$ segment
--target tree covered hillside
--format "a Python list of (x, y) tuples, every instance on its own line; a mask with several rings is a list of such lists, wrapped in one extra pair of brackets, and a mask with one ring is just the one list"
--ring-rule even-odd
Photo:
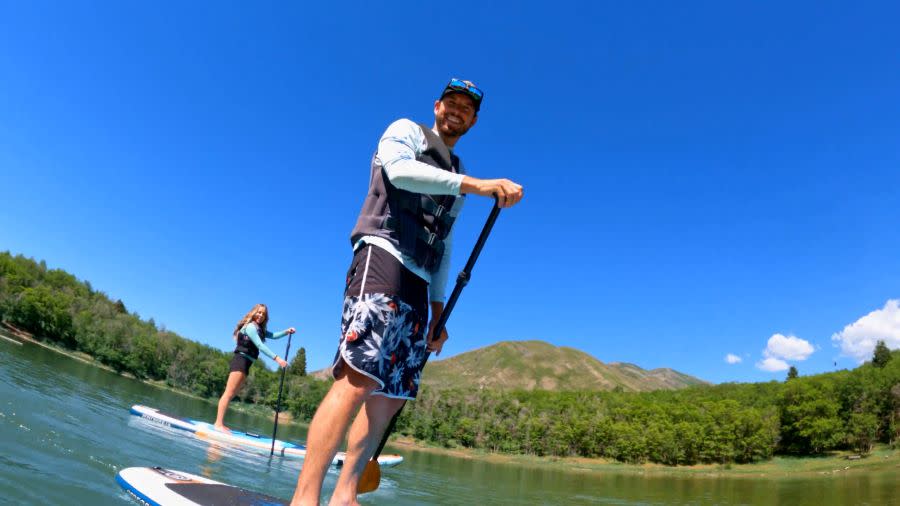
[[(168, 386), (203, 397), (213, 398), (222, 394), (229, 371), (229, 364), (232, 354), (189, 340), (156, 325), (153, 320), (142, 320), (137, 314), (129, 312), (121, 300), (112, 300), (103, 292), (59, 269), (48, 269), (44, 262), (0, 252), (0, 320), (32, 334), (37, 338), (77, 352), (82, 352), (117, 372), (130, 374), (140, 379), (163, 382)], [(328, 385), (306, 377), (305, 351), (302, 347), (290, 364), (290, 381), (285, 382), (286, 406), (296, 417), (311, 418)], [(238, 398), (248, 402), (275, 406), (278, 391), (278, 376), (261, 364), (253, 368)]]
[(397, 427), (407, 435), (449, 446), (457, 445), (495, 451), (541, 455), (603, 457), (631, 463), (653, 462), (671, 465), (706, 463), (743, 463), (768, 459), (775, 454), (816, 455), (835, 450), (852, 450), (866, 454), (877, 441), (895, 446), (900, 438), (900, 351), (894, 351), (881, 363), (867, 363), (857, 369), (792, 379), (782, 383), (728, 384), (639, 393), (577, 391), (573, 392), (528, 391), (502, 392), (491, 390), (424, 390), (402, 415)]

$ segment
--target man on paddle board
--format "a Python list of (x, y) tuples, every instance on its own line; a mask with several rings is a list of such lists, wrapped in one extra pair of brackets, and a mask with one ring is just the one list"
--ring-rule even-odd
[(336, 505), (356, 504), (357, 486), (366, 463), (371, 459), (392, 417), (406, 401), (415, 399), (428, 352), (439, 353), (449, 334), (432, 335), (432, 330), (442, 313), (452, 245), (452, 226), (461, 210), (465, 194), (497, 197), (500, 207), (511, 207), (523, 198), (523, 188), (509, 179), (479, 179), (466, 175), (459, 157), (452, 151), (457, 141), (476, 123), (484, 93), (471, 82), (452, 78), (434, 104), (434, 124), (430, 127), (403, 118), (391, 124), (381, 138), (371, 164), (369, 189), (351, 237), (354, 254), (346, 279), (342, 320), (342, 334), (332, 370), (335, 380), (312, 420), (308, 435), (306, 456), (292, 505), (318, 505), (324, 476), (351, 421), (346, 459), (329, 504)]

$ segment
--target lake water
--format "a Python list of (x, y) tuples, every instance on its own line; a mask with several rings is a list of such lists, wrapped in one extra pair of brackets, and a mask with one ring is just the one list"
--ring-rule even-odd
[[(184, 433), (164, 430), (128, 414), (131, 404), (143, 404), (186, 417), (207, 420), (215, 418), (215, 406), (125, 378), (30, 344), (16, 345), (0, 338), (0, 504), (137, 505), (115, 482), (116, 472), (124, 467), (157, 465), (206, 476), (235, 485), (284, 498), (291, 497), (301, 462), (223, 450)], [(402, 465), (384, 471), (380, 490), (359, 497), (362, 504), (405, 505), (433, 504), (462, 505), (594, 505), (871, 505), (900, 504), (900, 477), (896, 472), (848, 473), (822, 478), (780, 479), (712, 478), (643, 476), (635, 474), (590, 474), (450, 457), (441, 454), (393, 449), (388, 450), (405, 455)], [(272, 420), (231, 412), (227, 421), (231, 427), (270, 435)], [(279, 438), (300, 441), (306, 435), (297, 426), (279, 426)], [(333, 487), (337, 475), (330, 472), (325, 484), (325, 500)]]

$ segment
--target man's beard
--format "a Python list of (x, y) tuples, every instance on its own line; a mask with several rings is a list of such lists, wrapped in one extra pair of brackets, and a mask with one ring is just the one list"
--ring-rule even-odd
[(442, 118), (440, 122), (438, 122), (439, 131), (445, 135), (452, 137), (460, 137), (466, 133), (470, 128), (470, 126), (462, 125), (457, 127), (450, 124), (449, 122)]

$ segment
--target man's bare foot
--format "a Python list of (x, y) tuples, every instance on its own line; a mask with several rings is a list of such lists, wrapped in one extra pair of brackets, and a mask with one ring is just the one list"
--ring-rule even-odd
[(231, 434), (231, 429), (227, 428), (224, 424), (215, 424), (214, 427), (217, 430), (221, 432), (227, 433)]

